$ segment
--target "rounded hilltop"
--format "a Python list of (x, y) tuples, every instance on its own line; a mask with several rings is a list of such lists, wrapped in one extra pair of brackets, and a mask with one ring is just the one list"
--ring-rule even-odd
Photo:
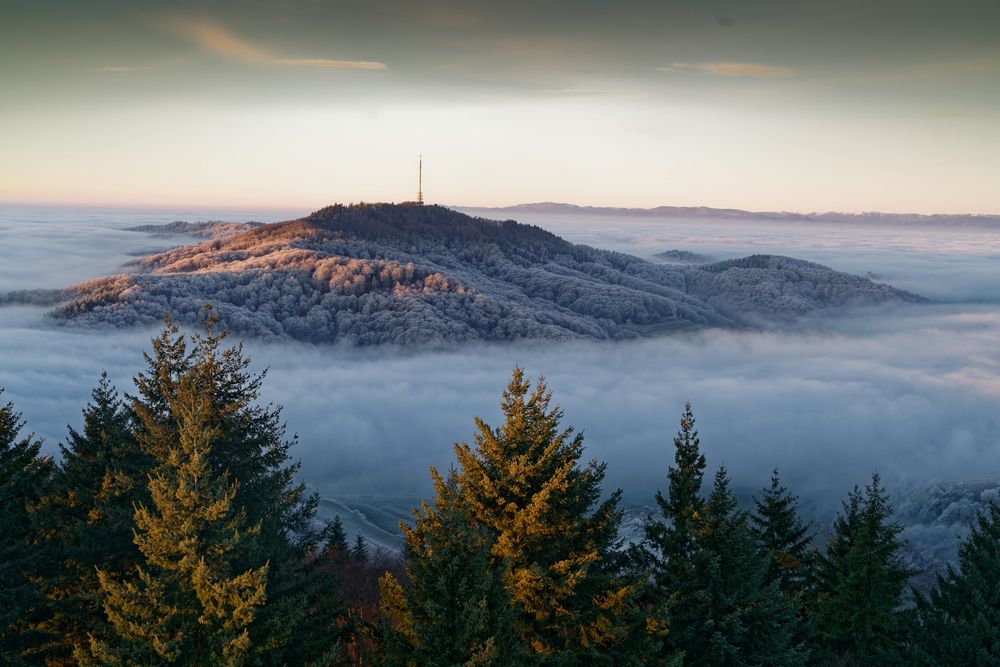
[(137, 272), (94, 280), (64, 291), (68, 301), (54, 313), (60, 322), (75, 326), (156, 325), (168, 311), (180, 322), (198, 322), (204, 303), (211, 302), (227, 327), (243, 335), (324, 343), (421, 346), (471, 341), (506, 341), (522, 339), (626, 339), (700, 327), (779, 326), (798, 317), (850, 306), (914, 301), (914, 296), (888, 286), (804, 262), (759, 257), (702, 266), (673, 266), (649, 262), (634, 256), (573, 244), (537, 226), (473, 217), (441, 206), (412, 203), (333, 204), (300, 218), (154, 254), (133, 262)]

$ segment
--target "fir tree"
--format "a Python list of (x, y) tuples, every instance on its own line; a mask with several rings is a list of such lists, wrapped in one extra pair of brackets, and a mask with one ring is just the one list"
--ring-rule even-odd
[(633, 586), (611, 574), (608, 560), (615, 547), (621, 514), (618, 508), (620, 491), (598, 504), (606, 466), (595, 461), (581, 467), (584, 439), (571, 428), (561, 428), (562, 411), (551, 403), (551, 394), (541, 378), (532, 390), (521, 369), (517, 367), (503, 397), (504, 424), (494, 429), (477, 417), (474, 447), (464, 443), (455, 446), (459, 465), (456, 480), (463, 505), (472, 520), (496, 537), (491, 550), (497, 567), (506, 567), (505, 584), (516, 612), (515, 628), (522, 642), (543, 661), (582, 664), (627, 664), (631, 658), (624, 647), (630, 639), (626, 621), (634, 591)]
[(348, 546), (346, 534), (340, 515), (338, 514), (331, 523), (328, 528), (325, 537), (327, 548), (332, 551), (345, 552), (348, 550)]
[(33, 572), (48, 600), (48, 613), (39, 626), (50, 638), (40, 649), (47, 665), (76, 665), (75, 653), (90, 647), (90, 636), (108, 639), (110, 630), (104, 612), (96, 568), (119, 575), (132, 570), (141, 556), (133, 541), (132, 524), (135, 503), (145, 500), (145, 482), (152, 460), (138, 449), (129, 429), (129, 416), (106, 374), (102, 374), (100, 381), (83, 413), (83, 432), (70, 428), (67, 445), (60, 445), (61, 462), (55, 471), (51, 490), (41, 501), (34, 517), (41, 555)]
[(667, 645), (685, 653), (685, 664), (730, 666), (745, 665), (804, 665), (805, 652), (796, 635), (797, 617), (794, 603), (783, 595), (777, 581), (768, 581), (768, 560), (761, 555), (751, 532), (747, 513), (738, 509), (725, 468), (720, 468), (715, 477), (713, 488), (704, 506), (704, 511), (697, 534), (694, 559), (694, 590), (691, 598), (682, 602), (687, 607), (683, 610), (675, 607), (670, 626), (671, 630), (682, 624), (688, 626), (674, 635), (668, 634)]
[(213, 423), (214, 403), (201, 368), (186, 372), (168, 404), (177, 426), (177, 442), (160, 444), (167, 458), (154, 469), (149, 481), (150, 506), (141, 506), (135, 511), (136, 542), (144, 562), (130, 578), (118, 579), (108, 572), (98, 571), (107, 617), (117, 633), (109, 642), (94, 638), (91, 651), (94, 664), (151, 664), (172, 663), (184, 665), (218, 664), (235, 665), (251, 662), (253, 655), (248, 629), (264, 600), (268, 564), (244, 570), (238, 565), (240, 551), (253, 552), (252, 544), (259, 534), (259, 526), (248, 525), (245, 513), (234, 505), (237, 486), (225, 472), (213, 471), (209, 455), (222, 432)]
[(41, 594), (25, 574), (30, 568), (34, 558), (31, 512), (47, 486), (52, 467), (49, 459), (40, 456), (41, 443), (30, 436), (20, 437), (23, 422), (11, 403), (0, 404), (0, 663), (12, 665), (29, 664), (23, 654), (39, 640), (31, 625), (36, 621), (41, 603)]
[(770, 561), (768, 576), (768, 581), (778, 581), (782, 591), (789, 597), (799, 597), (811, 586), (814, 555), (811, 545), (814, 535), (809, 526), (802, 522), (797, 511), (798, 500), (781, 483), (777, 468), (772, 475), (770, 487), (763, 490), (761, 497), (754, 500), (755, 510), (751, 517), (751, 527), (756, 540)]
[(691, 644), (690, 636), (699, 631), (682, 617), (686, 611), (693, 611), (692, 600), (695, 593), (695, 558), (697, 550), (697, 536), (703, 520), (704, 504), (701, 492), (706, 461), (700, 450), (700, 443), (690, 402), (687, 402), (680, 421), (680, 429), (673, 440), (675, 465), (668, 468), (668, 488), (666, 497), (658, 490), (655, 497), (662, 516), (647, 522), (640, 560), (646, 561), (652, 575), (652, 586), (648, 594), (653, 607), (650, 623), (660, 634), (670, 637), (663, 643), (662, 659), (677, 653), (677, 647)]
[(257, 404), (265, 374), (249, 372), (250, 361), (240, 344), (225, 348), (226, 332), (216, 330), (218, 320), (208, 308), (201, 333), (188, 338), (168, 319), (164, 330), (153, 342), (153, 354), (146, 354), (147, 368), (134, 379), (139, 393), (130, 399), (135, 418), (134, 431), (142, 449), (162, 463), (170, 453), (169, 443), (177, 442), (179, 422), (173, 406), (184, 377), (195, 372), (205, 386), (203, 394), (212, 404), (209, 419), (217, 434), (207, 454), (212, 471), (227, 474), (237, 483), (234, 506), (245, 510), (249, 524), (260, 527), (252, 548), (234, 553), (243, 572), (268, 561), (267, 605), (256, 614), (248, 632), (263, 664), (301, 664), (330, 661), (330, 647), (336, 644), (342, 624), (343, 604), (336, 592), (336, 580), (314, 555), (322, 546), (322, 535), (310, 529), (318, 501), (317, 495), (306, 496), (304, 486), (294, 480), (299, 464), (290, 462), (289, 452), (296, 439), (286, 439), (280, 407)]
[(918, 595), (916, 601), (916, 625), (910, 642), (914, 645), (910, 661), (914, 664), (938, 665), (948, 667), (985, 667), (1000, 664), (1000, 506), (992, 503), (987, 511), (979, 514), (970, 534), (959, 547), (958, 570), (949, 565), (945, 575), (938, 577), (936, 586), (927, 597)]
[(815, 641), (817, 657), (829, 664), (846, 664), (869, 665), (900, 664), (902, 641), (899, 609), (903, 590), (911, 573), (901, 561), (902, 542), (897, 538), (902, 529), (900, 525), (890, 522), (891, 508), (877, 472), (863, 494), (855, 487), (837, 520), (826, 554), (822, 557), (818, 571), (815, 611)]
[(461, 504), (460, 492), (454, 474), (444, 481), (432, 467), (436, 496), (433, 507), (424, 502), (422, 511), (414, 510), (415, 523), (412, 528), (404, 524), (406, 574), (412, 586), (404, 590), (391, 574), (386, 573), (380, 582), (384, 612), (387, 618), (382, 658), (385, 664), (442, 667), (456, 665), (526, 665), (526, 656), (514, 630), (515, 615), (505, 584), (507, 569), (493, 559), (491, 552), (494, 536), (484, 527), (472, 521)]

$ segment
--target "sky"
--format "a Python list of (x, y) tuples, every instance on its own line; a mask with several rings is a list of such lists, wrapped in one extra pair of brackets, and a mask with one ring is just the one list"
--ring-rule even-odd
[(702, 205), (760, 210), (1000, 213), (1000, 38), (1000, 5), (994, 0), (712, 0), (496, 2), (306, 0), (168, 2), (38, 0), (0, 3), (0, 201), (20, 202), (316, 208), (332, 202), (414, 199), (417, 156), (423, 154), (426, 200), (451, 205), (492, 206), (545, 200), (607, 206)]

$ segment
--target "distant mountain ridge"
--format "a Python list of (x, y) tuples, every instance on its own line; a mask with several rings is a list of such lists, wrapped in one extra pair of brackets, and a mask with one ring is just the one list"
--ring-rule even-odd
[(682, 266), (652, 263), (634, 256), (573, 244), (534, 225), (475, 218), (440, 206), (361, 204), (329, 206), (301, 219), (265, 225), (232, 235), (165, 251), (131, 262), (135, 272), (99, 278), (67, 289), (54, 317), (68, 326), (128, 326), (157, 324), (168, 311), (180, 322), (197, 322), (205, 302), (211, 302), (227, 327), (242, 335), (323, 343), (416, 346), (472, 341), (507, 341), (523, 339), (623, 339), (704, 327), (740, 328), (778, 326), (804, 316), (830, 312), (847, 307), (920, 302), (920, 297), (870, 280), (792, 258), (757, 256), (702, 266)]
[(662, 206), (651, 208), (630, 208), (581, 206), (556, 202), (538, 202), (502, 207), (457, 207), (461, 210), (507, 214), (528, 213), (558, 214), (611, 215), (646, 217), (657, 217), (750, 220), (837, 222), (858, 223), (973, 225), (1000, 225), (1000, 215), (968, 214), (929, 214), (866, 212), (860, 213), (832, 212), (758, 212), (739, 209), (702, 207)]

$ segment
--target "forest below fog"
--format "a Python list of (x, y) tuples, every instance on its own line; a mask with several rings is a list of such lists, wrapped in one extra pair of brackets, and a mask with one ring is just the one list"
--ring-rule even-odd
[(132, 394), (121, 394), (104, 375), (83, 410), (82, 428), (71, 428), (57, 458), (45, 456), (12, 404), (0, 405), (0, 664), (21, 665), (991, 665), (1000, 662), (1000, 508), (994, 503), (976, 519), (952, 566), (926, 591), (914, 590), (892, 504), (877, 472), (855, 489), (848, 489), (828, 537), (801, 517), (795, 492), (785, 487), (777, 469), (748, 508), (738, 506), (724, 466), (709, 479), (691, 404), (679, 407), (679, 430), (664, 426), (663, 445), (674, 453), (640, 542), (627, 545), (620, 540), (621, 492), (604, 489), (605, 463), (588, 460), (583, 436), (568, 424), (544, 380), (515, 369), (507, 387), (498, 387), (503, 415), (500, 425), (473, 418), (474, 439), (454, 445), (455, 465), (448, 471), (431, 470), (435, 496), (415, 509), (399, 555), (347, 537), (339, 518), (323, 525), (316, 518), (318, 498), (297, 481), (295, 438), (287, 435), (280, 408), (259, 402), (265, 375), (252, 373), (241, 344), (231, 345), (210, 312), (198, 334), (183, 333), (171, 320), (153, 340)]

